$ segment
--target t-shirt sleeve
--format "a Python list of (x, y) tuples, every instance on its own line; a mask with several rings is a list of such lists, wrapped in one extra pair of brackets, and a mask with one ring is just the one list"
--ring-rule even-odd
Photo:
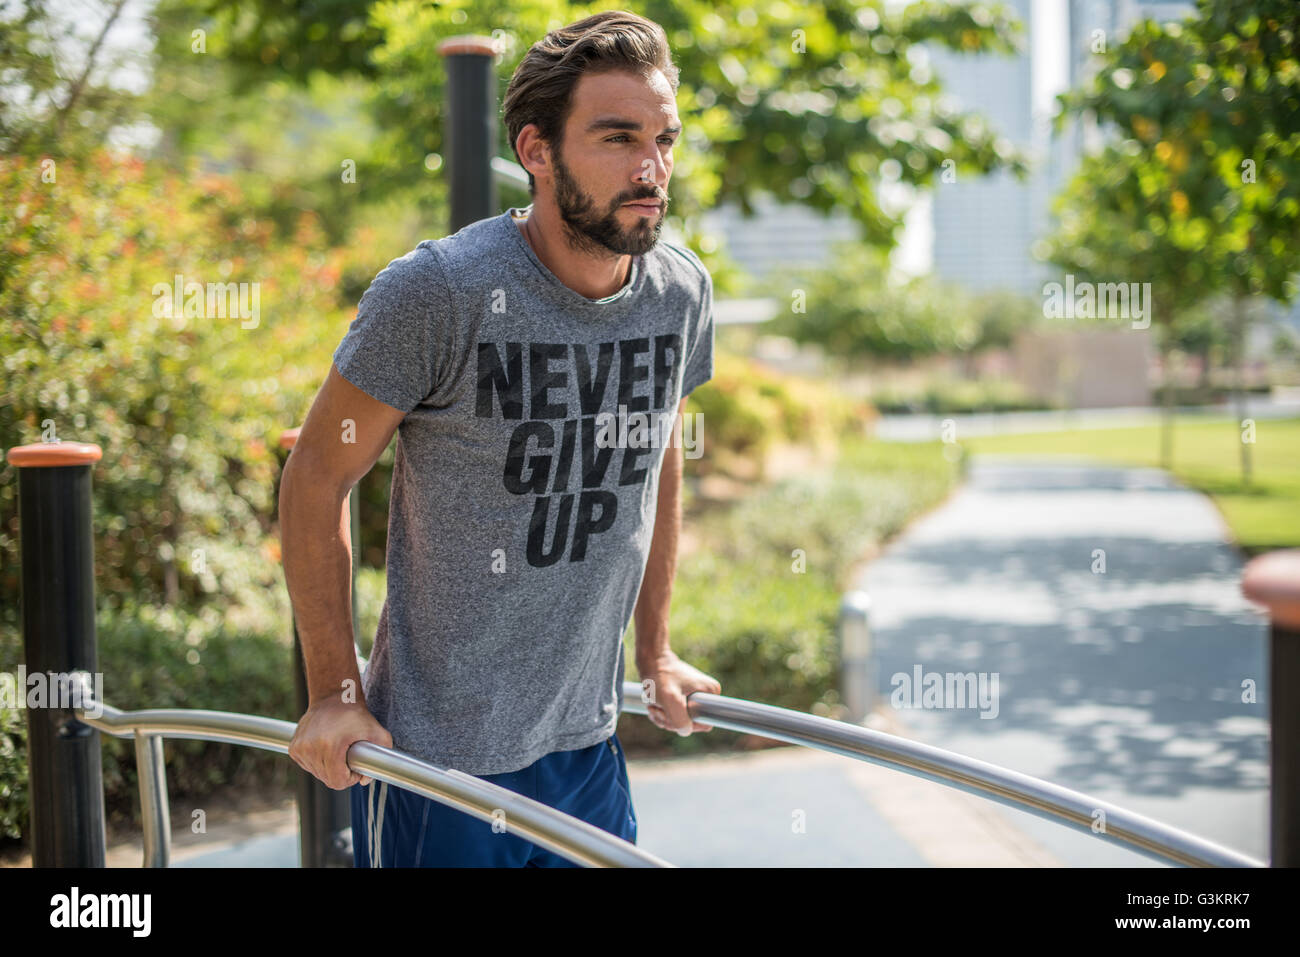
[(367, 394), (402, 412), (409, 412), (426, 399), (436, 398), (455, 348), (450, 298), (440, 262), (431, 250), (419, 247), (405, 256), (391, 261), (372, 281), (359, 302), (357, 314), (335, 352), (332, 359), (342, 375)]
[(713, 301), (713, 289), (711, 276), (705, 270), (704, 275), (704, 285), (701, 297), (701, 312), (694, 338), (686, 363), (681, 394), (684, 397), (700, 385), (710, 380), (713, 375), (714, 332)]

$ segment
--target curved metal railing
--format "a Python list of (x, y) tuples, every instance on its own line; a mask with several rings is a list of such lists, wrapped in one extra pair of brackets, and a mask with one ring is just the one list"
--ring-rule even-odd
[[(1164, 862), (1187, 866), (1266, 867), (1264, 862), (1115, 805), (1032, 776), (901, 737), (818, 716), (726, 696), (695, 692), (687, 700), (691, 718), (715, 726), (814, 748), (895, 769), (971, 793), (1099, 837)], [(642, 686), (628, 680), (623, 687), (623, 711), (647, 715)]]
[[(353, 771), (418, 793), (490, 823), (501, 822), (505, 830), (586, 867), (673, 867), (669, 863), (608, 832), (534, 800), (458, 770), (438, 767), (398, 751), (367, 742), (357, 742), (348, 750), (347, 761)], [(228, 712), (186, 709), (158, 709), (123, 711), (93, 700), (88, 693), (74, 710), (80, 722), (117, 737), (135, 737), (141, 795), (146, 866), (167, 867), (169, 858), (170, 832), (161, 741), (165, 737), (215, 741), (259, 748), (287, 755), (295, 728), (293, 722)], [(85, 712), (99, 712), (103, 713), (93, 718)]]
[[(1264, 867), (1265, 863), (1187, 832), (1051, 782), (925, 744), (856, 725), (732, 697), (696, 692), (687, 700), (691, 717), (710, 725), (758, 735), (885, 766), (971, 793), (1073, 828), (1164, 862), (1183, 866)], [(488, 822), (500, 821), (504, 829), (584, 866), (675, 866), (618, 837), (539, 802), (458, 770), (438, 767), (401, 752), (360, 741), (348, 749), (348, 766), (354, 771), (415, 792)], [(120, 710), (94, 700), (87, 688), (81, 704), (73, 709), (81, 722), (117, 737), (135, 737), (140, 782), (146, 866), (168, 867), (170, 831), (161, 740), (166, 737), (206, 740), (249, 746), (286, 754), (296, 726), (288, 721), (227, 712), (187, 709)], [(622, 711), (644, 715), (648, 713), (641, 685), (624, 682)]]

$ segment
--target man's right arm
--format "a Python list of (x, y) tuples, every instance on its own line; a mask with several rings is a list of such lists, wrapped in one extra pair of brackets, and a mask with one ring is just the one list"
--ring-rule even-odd
[(350, 577), (352, 559), (347, 495), (383, 452), (405, 413), (376, 399), (351, 383), (333, 365), (307, 416), (281, 478), (279, 509), (283, 568), (303, 653), (310, 706), (299, 722), (289, 750), (290, 758), (336, 791), (367, 780), (347, 767), (346, 756), (349, 745), (363, 739), (391, 748), (391, 735), (369, 714), (361, 687), (352, 624)]

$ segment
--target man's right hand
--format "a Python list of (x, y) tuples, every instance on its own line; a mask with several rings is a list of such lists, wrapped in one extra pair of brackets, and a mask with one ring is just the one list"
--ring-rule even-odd
[(375, 719), (364, 703), (346, 703), (336, 696), (311, 704), (297, 725), (288, 753), (297, 764), (334, 790), (344, 790), (357, 783), (369, 784), (371, 779), (351, 770), (347, 764), (346, 758), (349, 747), (359, 741), (367, 741), (389, 748), (393, 747), (392, 735)]

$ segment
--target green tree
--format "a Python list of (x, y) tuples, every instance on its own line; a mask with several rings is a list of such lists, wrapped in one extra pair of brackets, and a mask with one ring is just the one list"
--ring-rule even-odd
[(862, 241), (836, 244), (829, 265), (810, 271), (790, 271), (772, 278), (767, 289), (781, 304), (781, 311), (764, 329), (821, 347), (828, 355), (866, 363), (907, 362), (933, 355), (972, 356), (982, 349), (1009, 345), (1016, 332), (1039, 317), (1037, 303), (1011, 293), (972, 294), (929, 277), (904, 277), (891, 270), (887, 253)]
[(0, 124), (0, 150), (9, 154), (39, 155), (46, 154), (67, 155), (103, 143), (112, 131), (138, 119), (135, 95), (125, 86), (113, 83), (114, 71), (132, 56), (107, 42), (124, 9), (125, 0), (85, 4), (75, 18), (54, 12), (45, 0), (32, 0), (0, 15)]
[[(272, 527), (276, 440), (283, 427), (298, 422), (328, 367), (329, 349), (349, 322), (335, 295), (342, 264), (358, 251), (328, 248), (312, 214), (304, 213), (294, 243), (274, 243), (270, 226), (248, 217), (237, 189), (222, 177), (177, 174), (102, 150), (59, 163), (55, 181), (44, 178), (37, 158), (0, 157), (0, 236), (0, 438), (0, 449), (38, 442), (48, 437), (98, 443), (105, 453), (93, 482), (97, 582), (107, 608), (118, 607), (124, 595), (144, 603), (201, 604), (228, 613), (236, 609), (285, 611), (277, 558), (267, 536)], [(18, 624), (18, 540), (15, 468), (0, 462), (0, 628)]]
[[(1081, 176), (1107, 177), (1099, 187), (1072, 184), (1066, 198), (1076, 222), (1068, 226), (1074, 241), (1091, 247), (1085, 255), (1161, 285), (1169, 316), (1199, 298), (1225, 292), (1231, 305), (1225, 324), (1234, 344), (1238, 419), (1246, 418), (1242, 367), (1251, 298), (1264, 295), (1286, 304), (1294, 298), (1300, 263), (1300, 77), (1300, 6), (1289, 0), (1198, 0), (1195, 16), (1177, 24), (1140, 23), (1124, 41), (1108, 50), (1089, 88), (1062, 98), (1071, 113), (1091, 113), (1113, 130), (1119, 143), (1109, 147), (1102, 162), (1086, 164)], [(1251, 481), (1250, 446), (1241, 442), (1242, 481)], [(1057, 261), (1070, 258), (1063, 241), (1055, 244)], [(1145, 216), (1132, 202), (1136, 194), (1146, 203)], [(1123, 168), (1107, 172), (1106, 161), (1120, 162)]]
[(1157, 163), (1133, 141), (1123, 141), (1086, 158), (1057, 201), (1058, 229), (1043, 245), (1043, 256), (1077, 280), (1094, 283), (1133, 282), (1150, 283), (1149, 313), (1164, 371), (1161, 441), (1161, 462), (1166, 469), (1173, 464), (1173, 381), (1174, 338), (1171, 332), (1175, 318), (1213, 292), (1207, 261), (1196, 254), (1205, 241), (1204, 232), (1178, 215), (1177, 191), (1170, 179), (1171, 167)]
[[(902, 221), (881, 207), (878, 190), (883, 163), (909, 185), (928, 185), (947, 160), (963, 171), (1025, 170), (1012, 145), (976, 116), (949, 108), (938, 82), (915, 56), (924, 43), (975, 53), (1011, 51), (1020, 27), (1000, 5), (916, 2), (898, 10), (877, 0), (837, 0), (818, 6), (689, 0), (649, 0), (636, 10), (664, 26), (682, 74), (679, 102), (686, 130), (674, 184), (674, 223), (691, 241), (697, 212), (733, 199), (748, 213), (758, 191), (824, 211), (845, 210), (860, 222), (867, 242), (890, 246)], [(542, 0), (448, 0), (444, 2), (326, 3), (315, 5), (310, 18), (276, 1), (192, 4), (163, 0), (160, 19), (171, 40), (159, 43), (162, 66), (185, 68), (188, 55), (179, 41), (198, 17), (209, 23), (210, 48), (228, 61), (248, 89), (258, 89), (272, 78), (307, 82), (318, 73), (365, 79), (368, 110), (377, 133), (358, 146), (370, 197), (397, 194), (412, 197), (427, 214), (438, 205), (445, 185), (436, 173), (443, 144), (445, 69), (436, 48), (439, 39), (468, 32), (495, 36), (500, 43), (499, 84), (502, 89), (527, 48), (549, 29), (611, 6)], [(499, 155), (514, 159), (503, 129)], [(177, 122), (200, 124), (202, 116), (191, 110)]]
[(1203, 302), (1177, 315), (1169, 329), (1174, 348), (1198, 360), (1200, 368), (1198, 381), (1196, 385), (1197, 391), (1208, 398), (1213, 394), (1212, 370), (1215, 364), (1232, 346), (1229, 331), (1219, 319), (1221, 304), (1214, 299)]

